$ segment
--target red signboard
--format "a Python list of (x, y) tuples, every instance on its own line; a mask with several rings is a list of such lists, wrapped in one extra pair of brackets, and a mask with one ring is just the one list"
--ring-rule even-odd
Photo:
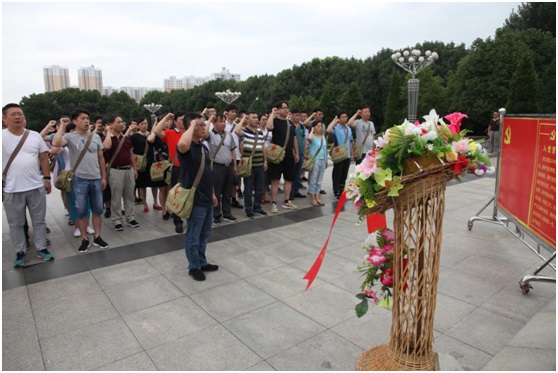
[(503, 121), (501, 132), (502, 137), (499, 170), (498, 196), (497, 201), (498, 208), (512, 217), (542, 240), (555, 249), (556, 245), (556, 118), (532, 118), (506, 117)]

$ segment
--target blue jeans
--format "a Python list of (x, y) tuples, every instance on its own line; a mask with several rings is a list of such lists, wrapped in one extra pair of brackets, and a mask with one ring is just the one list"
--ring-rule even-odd
[[(244, 201), (245, 211), (248, 215), (248, 213), (258, 212), (262, 211), (261, 203), (263, 195), (264, 187), (265, 175), (264, 171), (263, 166), (253, 166), (250, 177), (244, 179)], [(255, 190), (255, 199), (252, 203), (252, 190), (253, 186)]]
[(321, 159), (319, 160), (315, 160), (314, 166), (311, 171), (309, 175), (309, 185), (308, 192), (311, 194), (319, 194), (321, 187), (321, 183), (322, 183), (325, 170), (325, 159)]
[(213, 215), (213, 206), (198, 206), (194, 205), (190, 216), (187, 220), (187, 229), (185, 235), (185, 252), (188, 262), (188, 269), (191, 270), (200, 269), (208, 264), (205, 254), (206, 251), (207, 241), (211, 231)]
[(298, 193), (301, 188), (302, 186), (303, 188), (302, 179), (302, 166), (304, 162), (304, 153), (302, 152), (299, 157), (299, 162), (295, 164), (295, 176), (292, 185), (291, 197)]
[(87, 216), (89, 207), (91, 208), (91, 212), (96, 215), (103, 215), (103, 196), (101, 184), (101, 179), (86, 179), (80, 178), (74, 175), (72, 182), (77, 218), (83, 218)]

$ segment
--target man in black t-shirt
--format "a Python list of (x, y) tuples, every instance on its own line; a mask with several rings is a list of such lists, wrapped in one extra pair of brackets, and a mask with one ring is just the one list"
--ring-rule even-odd
[(187, 189), (191, 188), (201, 165), (203, 151), (205, 155), (204, 169), (199, 183), (196, 188), (194, 199), (194, 205), (190, 216), (187, 220), (187, 229), (185, 235), (185, 249), (188, 262), (189, 275), (197, 281), (205, 280), (205, 272), (218, 270), (218, 266), (207, 262), (205, 254), (208, 238), (211, 231), (213, 218), (213, 208), (218, 202), (214, 192), (212, 171), (211, 173), (209, 151), (202, 143), (202, 139), (207, 137), (205, 121), (200, 113), (187, 113), (184, 119), (184, 126), (186, 130), (182, 135), (177, 144), (177, 151), (182, 177), (181, 182), (183, 187)]
[[(268, 173), (271, 180), (271, 213), (278, 213), (276, 200), (277, 198), (278, 186), (282, 175), (284, 179), (284, 199), (281, 207), (288, 209), (297, 209), (297, 207), (289, 200), (292, 182), (295, 176), (296, 164), (299, 160), (299, 156), (297, 141), (295, 134), (295, 128), (293, 123), (287, 119), (288, 115), (288, 104), (284, 100), (275, 104), (268, 118), (267, 129), (273, 132), (273, 137), (271, 143), (282, 147), (285, 146), (285, 156), (280, 164), (269, 163)], [(289, 138), (285, 145), (287, 131)]]

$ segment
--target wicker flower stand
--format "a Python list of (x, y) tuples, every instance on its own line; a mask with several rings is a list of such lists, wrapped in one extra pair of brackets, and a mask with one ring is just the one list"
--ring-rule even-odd
[(363, 353), (357, 363), (356, 370), (435, 370), (435, 354), (432, 349), (433, 339), (433, 328), (439, 270), (439, 266), (446, 185), (449, 177), (444, 168), (440, 167), (435, 170), (430, 170), (412, 178), (400, 192), (400, 196), (391, 200), (394, 211), (395, 244), (394, 259), (394, 277), (391, 336), (388, 344), (377, 346)]

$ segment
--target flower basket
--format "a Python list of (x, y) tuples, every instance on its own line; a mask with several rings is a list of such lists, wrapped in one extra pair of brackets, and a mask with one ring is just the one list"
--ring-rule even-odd
[(356, 366), (357, 370), (435, 370), (435, 355), (432, 349), (434, 316), (436, 302), (443, 217), (444, 213), (445, 190), (448, 179), (447, 173), (442, 169), (425, 177), (413, 179), (393, 202), (394, 212), (395, 241), (393, 274), (394, 278), (393, 293), (391, 339), (387, 345), (377, 346), (362, 354)]

